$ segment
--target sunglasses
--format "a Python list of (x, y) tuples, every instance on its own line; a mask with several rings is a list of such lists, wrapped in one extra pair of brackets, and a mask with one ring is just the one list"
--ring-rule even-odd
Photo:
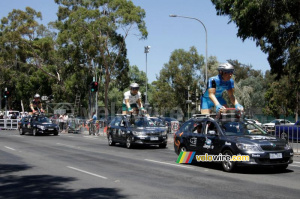
[(138, 88), (132, 88), (131, 90), (132, 90), (136, 91), (140, 89)]
[(233, 71), (224, 71), (224, 74), (233, 74), (235, 72)]

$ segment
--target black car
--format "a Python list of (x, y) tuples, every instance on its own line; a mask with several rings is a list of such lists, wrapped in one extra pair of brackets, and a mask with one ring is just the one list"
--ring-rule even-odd
[(181, 151), (193, 151), (197, 155), (206, 155), (204, 154), (213, 155), (228, 155), (232, 157), (234, 155), (249, 155), (249, 161), (221, 161), (224, 170), (228, 172), (234, 170), (235, 166), (252, 166), (256, 165), (261, 166), (271, 166), (281, 170), (283, 170), (287, 168), (289, 164), (293, 162), (293, 150), (287, 141), (280, 139), (270, 135), (253, 121), (241, 119), (237, 116), (227, 116), (225, 114), (215, 118), (205, 115), (199, 115), (192, 118), (183, 124), (179, 130), (174, 134), (174, 145), (175, 153), (179, 155)]
[(111, 122), (108, 127), (107, 135), (108, 137), (108, 142), (109, 146), (113, 146), (116, 143), (126, 144), (126, 148), (130, 148), (134, 145), (159, 145), (160, 148), (166, 148), (167, 144), (167, 140), (168, 138), (166, 130), (155, 125), (149, 118), (141, 116), (137, 117), (122, 115), (120, 116), (116, 116)]
[(178, 120), (174, 118), (170, 117), (159, 117), (159, 119), (163, 121), (163, 122), (167, 128), (167, 133), (171, 133), (178, 130), (179, 126), (180, 125)]
[(58, 125), (53, 123), (52, 123), (50, 119), (42, 115), (35, 115), (33, 116), (24, 117), (20, 120), (19, 125), (19, 127), (18, 127), (20, 135), (24, 135), (26, 133), (30, 133), (34, 135), (35, 136), (39, 134), (49, 134), (58, 135), (59, 129)]

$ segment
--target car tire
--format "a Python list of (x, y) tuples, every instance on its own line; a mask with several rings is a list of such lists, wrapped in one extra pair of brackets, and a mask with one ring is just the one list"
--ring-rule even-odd
[(167, 146), (167, 144), (165, 143), (163, 144), (159, 144), (159, 148), (166, 148)]
[[(229, 161), (224, 161), (222, 162), (222, 166), (224, 170), (224, 171), (229, 172), (233, 172), (235, 168), (236, 164), (235, 162)], [(226, 150), (221, 154), (226, 155), (232, 156), (233, 155), (232, 151), (228, 150)]]
[(24, 135), (24, 132), (22, 128), (19, 128), (19, 133), (20, 135)]
[(58, 136), (58, 132), (56, 132), (52, 135), (57, 136)]
[(180, 146), (179, 150), (178, 155), (182, 152), (188, 151), (187, 150), (187, 148), (183, 145), (181, 146)]
[(126, 145), (127, 149), (133, 148), (132, 147), (132, 143), (131, 138), (129, 135), (126, 139)]
[(284, 131), (282, 134), (281, 132), (280, 138), (286, 140), (288, 139), (288, 137), (286, 133)]
[(109, 147), (110, 146), (114, 146), (115, 144), (115, 142), (114, 142), (112, 137), (109, 133), (108, 142)]
[(33, 128), (32, 132), (33, 136), (37, 136), (37, 132), (36, 128)]

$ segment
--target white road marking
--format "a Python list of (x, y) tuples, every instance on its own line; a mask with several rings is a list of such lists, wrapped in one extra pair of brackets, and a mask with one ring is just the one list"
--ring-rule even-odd
[(68, 147), (73, 148), (81, 148), (79, 147), (75, 147), (77, 146), (68, 145), (59, 143), (55, 143), (59, 145)]
[(175, 164), (164, 162), (153, 160), (148, 159), (144, 159), (144, 160), (157, 163), (169, 165), (174, 166), (186, 168), (193, 169), (192, 167), (180, 165), (181, 164)]
[(291, 165), (288, 166), (299, 167), (300, 167), (300, 166), (296, 165), (289, 164)]
[(5, 148), (15, 151), (16, 150), (10, 147), (5, 146)]
[(292, 163), (295, 163), (300, 164), (300, 162), (293, 161), (295, 162)]
[(77, 171), (91, 175), (97, 177), (104, 179), (106, 179), (108, 178), (97, 174), (96, 174), (86, 171), (76, 168), (69, 166), (66, 167)]

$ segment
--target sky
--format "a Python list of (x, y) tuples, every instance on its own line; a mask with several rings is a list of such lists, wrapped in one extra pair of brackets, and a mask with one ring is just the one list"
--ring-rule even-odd
[[(189, 50), (191, 46), (195, 46), (199, 54), (204, 56), (207, 48), (208, 56), (216, 56), (219, 62), (223, 63), (230, 59), (237, 60), (243, 64), (250, 65), (256, 70), (260, 70), (264, 73), (266, 70), (270, 70), (270, 66), (267, 60), (267, 55), (262, 52), (256, 45), (254, 41), (248, 39), (243, 42), (237, 35), (237, 26), (233, 23), (228, 24), (229, 18), (226, 16), (217, 16), (215, 8), (210, 0), (132, 0), (134, 4), (144, 9), (146, 13), (145, 21), (147, 26), (148, 36), (146, 40), (140, 40), (136, 35), (137, 32), (132, 31), (126, 39), (127, 54), (130, 64), (138, 66), (139, 70), (146, 72), (146, 55), (144, 51), (145, 46), (151, 46), (149, 53), (147, 55), (147, 74), (149, 83), (156, 80), (156, 78), (163, 66), (168, 62), (172, 52), (177, 49)], [(58, 5), (54, 3), (54, 0), (0, 0), (1, 4), (0, 9), (0, 18), (7, 16), (13, 9), (19, 9), (24, 10), (28, 6), (42, 13), (43, 18), (42, 23), (47, 24), (48, 22), (56, 20), (57, 16)], [(191, 17), (199, 19), (205, 26), (207, 30), (207, 47), (205, 40), (206, 36), (204, 28), (202, 24), (196, 20), (176, 17), (169, 17), (170, 14)]]

